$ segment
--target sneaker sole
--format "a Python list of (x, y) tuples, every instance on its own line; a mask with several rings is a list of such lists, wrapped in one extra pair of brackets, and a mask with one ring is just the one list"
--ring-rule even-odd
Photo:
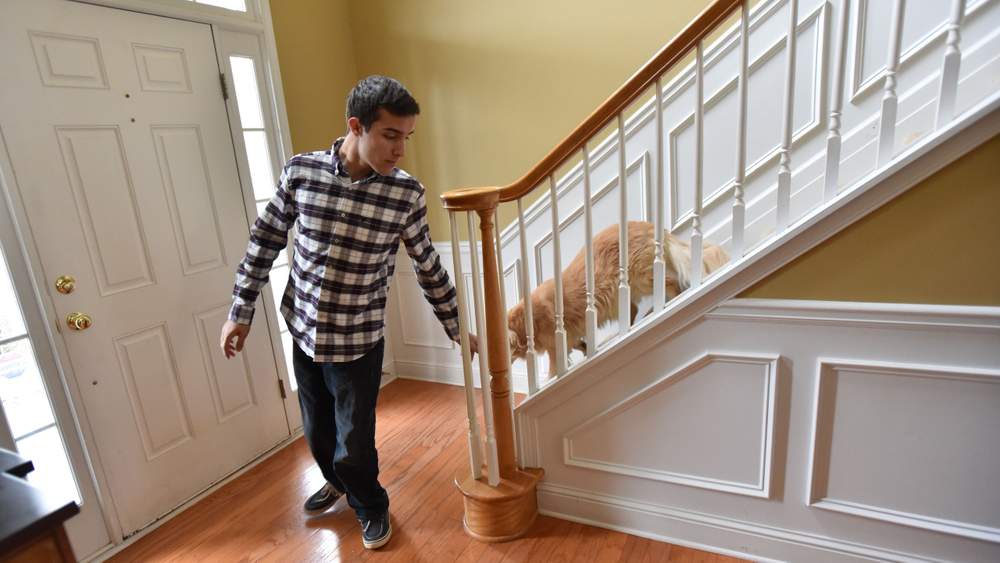
[(374, 550), (379, 548), (383, 546), (388, 543), (391, 538), (392, 534), (392, 527), (390, 522), (388, 531), (386, 535), (378, 540), (371, 542), (363, 539), (363, 544), (366, 549)]
[(338, 497), (328, 504), (322, 507), (316, 508), (311, 509), (306, 507), (302, 507), (305, 513), (314, 515), (322, 513), (326, 511), (332, 507), (337, 504), (340, 499), (343, 495), (340, 497)]

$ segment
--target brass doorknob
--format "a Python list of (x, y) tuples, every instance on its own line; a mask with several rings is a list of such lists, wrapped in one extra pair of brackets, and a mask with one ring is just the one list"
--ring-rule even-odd
[(87, 314), (79, 312), (74, 312), (67, 315), (66, 320), (66, 324), (71, 330), (80, 331), (88, 329), (93, 323), (92, 318)]
[(64, 275), (57, 278), (55, 282), (55, 286), (58, 292), (64, 294), (69, 294), (73, 292), (75, 288), (75, 280), (72, 276)]

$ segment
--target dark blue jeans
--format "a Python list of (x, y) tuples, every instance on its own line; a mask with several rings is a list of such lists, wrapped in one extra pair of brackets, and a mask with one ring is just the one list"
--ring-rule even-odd
[(379, 469), (377, 451), (375, 446), (376, 404), (380, 383), (385, 340), (381, 340), (362, 357), (352, 361), (340, 363), (316, 363), (296, 345), (293, 354), (293, 366), (298, 385), (305, 437), (316, 462), (327, 481), (341, 491), (346, 492), (349, 504), (360, 519), (369, 519), (387, 512), (389, 504), (388, 495), (378, 480)]

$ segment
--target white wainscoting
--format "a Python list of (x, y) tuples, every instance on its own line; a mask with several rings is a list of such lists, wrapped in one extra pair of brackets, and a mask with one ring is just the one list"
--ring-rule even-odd
[[(748, 172), (746, 187), (748, 249), (766, 240), (774, 230), (777, 151), (780, 140), (778, 119), (783, 69), (787, 0), (763, 0), (751, 14), (748, 143)], [(798, 60), (794, 122), (792, 217), (817, 208), (822, 200), (829, 94), (833, 85), (823, 78), (832, 59), (834, 23), (842, 7), (842, 0), (799, 0)], [(866, 177), (875, 167), (875, 147), (884, 68), (885, 34), (890, 16), (881, 2), (848, 2), (850, 14), (845, 101), (842, 118), (843, 141), (840, 183), (845, 188)], [(705, 50), (705, 140), (706, 154), (703, 229), (708, 240), (728, 247), (735, 159), (736, 79), (738, 64), (738, 38), (735, 26)], [(900, 103), (896, 150), (911, 146), (932, 133), (949, 2), (920, 2), (920, 9), (908, 9), (904, 20), (902, 58), (898, 75)], [(393, 292), (399, 295), (388, 317), (393, 372), (401, 376), (462, 384), (460, 353), (445, 336), (423, 298), (405, 254), (401, 253)], [(691, 207), (693, 135), (688, 126), (693, 108), (693, 70), (689, 67), (664, 86), (665, 191), (674, 198), (664, 204), (669, 229), (683, 237), (689, 236)], [(969, 0), (962, 30), (962, 56), (958, 111), (967, 109), (1000, 89), (1000, 0)], [(517, 224), (508, 225), (501, 235), (507, 308), (521, 299), (516, 276), (525, 267), (532, 287), (553, 276), (550, 199), (547, 193), (525, 211), (528, 263), (522, 263)], [(654, 106), (647, 100), (626, 122), (628, 214), (632, 220), (652, 220), (656, 174)], [(605, 140), (590, 143), (594, 233), (619, 222), (617, 135), (613, 132)], [(582, 164), (557, 179), (562, 261), (566, 265), (584, 247)], [(526, 366), (522, 360), (512, 364), (512, 380), (515, 391), (526, 392)], [(448, 271), (452, 264), (449, 241), (439, 239), (436, 246)], [(616, 333), (616, 322), (600, 330), (598, 341)], [(471, 279), (466, 244), (462, 246), (465, 279)], [(549, 371), (544, 354), (538, 360), (541, 377)], [(570, 362), (583, 359), (579, 352), (571, 352)]]
[[(450, 340), (425, 298), (419, 285), (409, 257), (401, 247), (396, 258), (396, 268), (389, 301), (387, 305), (386, 328), (387, 342), (391, 342), (392, 358), (386, 360), (386, 369), (398, 377), (460, 385), (464, 384), (460, 348)], [(471, 332), (475, 332), (475, 324), (472, 316), (472, 280), (469, 244), (461, 243), (463, 278), (470, 307), (468, 320)], [(520, 299), (517, 284), (519, 261), (504, 265), (505, 290), (509, 301)], [(451, 246), (447, 241), (437, 241), (433, 244), (440, 256), (442, 266), (447, 270), (453, 283), (455, 279)], [(511, 375), (514, 391), (521, 393), (527, 393), (527, 372), (523, 362), (515, 362)], [(476, 386), (480, 386), (478, 360), (473, 362), (473, 370)]]
[[(766, 240), (775, 230), (776, 186), (782, 97), (788, 0), (763, 0), (754, 8), (750, 17), (746, 200), (746, 242), (750, 249)], [(827, 77), (836, 39), (833, 31), (843, 0), (799, 0), (797, 61), (793, 123), (791, 216), (793, 221), (822, 203), (829, 98), (835, 85)], [(840, 188), (848, 188), (875, 170), (875, 146), (882, 91), (887, 34), (891, 2), (849, 2), (850, 18), (842, 128)], [(735, 122), (738, 116), (737, 80), (739, 59), (738, 25), (705, 48), (705, 155), (702, 228), (707, 240), (729, 248), (737, 145)], [(903, 150), (932, 133), (950, 1), (909, 2), (903, 29), (903, 54), (898, 73), (899, 108), (895, 150)], [(691, 126), (694, 107), (694, 71), (689, 66), (663, 87), (665, 227), (681, 237), (690, 237), (694, 168), (694, 133)], [(961, 33), (962, 62), (958, 89), (958, 111), (965, 111), (1000, 89), (1000, 0), (969, 0)], [(650, 99), (640, 104), (625, 124), (627, 212), (629, 219), (652, 221), (658, 172), (654, 102)], [(589, 143), (594, 233), (619, 223), (618, 137), (615, 132)], [(561, 261), (565, 266), (584, 247), (583, 166), (579, 163), (557, 180)], [(546, 193), (524, 211), (529, 263), (517, 267), (527, 267), (532, 287), (553, 276), (550, 196)], [(501, 231), (503, 264), (520, 264), (520, 241), (516, 223)], [(507, 293), (508, 308), (518, 298), (511, 278)]]
[(900, 560), (1000, 561), (1000, 448), (1000, 307), (972, 307), (733, 299), (677, 332), (649, 331), (587, 367), (583, 376), (560, 381), (560, 393), (542, 393), (526, 400), (515, 411), (520, 459), (528, 465), (544, 467), (546, 475), (539, 487), (540, 512), (661, 540), (759, 559), (803, 561)]

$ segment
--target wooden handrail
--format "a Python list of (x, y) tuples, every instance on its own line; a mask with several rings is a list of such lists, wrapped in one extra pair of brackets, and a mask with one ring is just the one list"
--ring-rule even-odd
[(498, 203), (516, 200), (530, 192), (567, 160), (573, 156), (585, 143), (654, 83), (656, 79), (678, 62), (695, 45), (714, 30), (716, 26), (743, 4), (745, 0), (716, 0), (667, 44), (548, 154), (520, 179), (506, 186), (498, 187), (465, 188), (448, 191), (441, 196), (445, 208), (452, 210), (476, 210), (489, 209)]

